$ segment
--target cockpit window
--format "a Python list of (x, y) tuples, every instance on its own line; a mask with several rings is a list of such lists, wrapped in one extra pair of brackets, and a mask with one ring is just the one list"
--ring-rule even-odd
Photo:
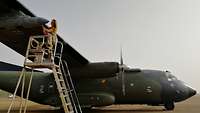
[(168, 81), (172, 81), (172, 79), (170, 78), (168, 78)]
[(169, 72), (166, 72), (166, 74), (168, 81), (174, 81), (178, 79)]

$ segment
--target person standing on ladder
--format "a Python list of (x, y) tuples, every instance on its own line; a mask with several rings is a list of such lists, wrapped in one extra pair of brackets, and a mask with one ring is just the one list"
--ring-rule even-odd
[(56, 36), (57, 28), (57, 24), (55, 19), (52, 19), (51, 23), (51, 27), (42, 26), (43, 28), (43, 32), (45, 35), (49, 35), (47, 37), (47, 42), (48, 54), (48, 58), (51, 62), (53, 60), (52, 55), (53, 57), (53, 48), (55, 45), (57, 39)]

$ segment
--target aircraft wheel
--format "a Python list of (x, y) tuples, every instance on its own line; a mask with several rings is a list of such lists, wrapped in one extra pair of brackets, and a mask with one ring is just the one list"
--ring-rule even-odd
[(174, 110), (174, 106), (175, 108), (174, 103), (173, 101), (169, 102), (166, 102), (164, 105), (164, 106), (166, 109), (167, 110)]

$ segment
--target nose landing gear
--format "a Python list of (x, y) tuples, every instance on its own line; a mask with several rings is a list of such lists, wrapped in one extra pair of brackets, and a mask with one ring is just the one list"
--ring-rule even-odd
[(175, 108), (174, 103), (173, 101), (168, 101), (170, 102), (165, 102), (164, 106), (166, 110), (170, 111), (175, 109), (174, 108), (174, 106)]

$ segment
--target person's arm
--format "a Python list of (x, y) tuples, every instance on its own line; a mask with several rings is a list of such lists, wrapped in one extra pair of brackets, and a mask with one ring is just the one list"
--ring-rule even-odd
[(44, 34), (45, 33), (53, 32), (53, 31), (51, 27), (42, 26)]

